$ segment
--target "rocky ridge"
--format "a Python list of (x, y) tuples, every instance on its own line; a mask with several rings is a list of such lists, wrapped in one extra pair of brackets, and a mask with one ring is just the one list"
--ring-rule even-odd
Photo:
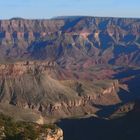
[[(0, 100), (0, 111), (4, 114), (12, 116), (16, 120), (25, 121), (29, 121), (41, 124), (50, 122), (54, 122), (59, 119), (72, 117), (87, 116), (94, 114), (98, 117), (104, 117), (104, 113), (108, 112), (110, 116), (111, 114), (110, 110), (113, 111), (118, 109), (121, 112), (129, 112), (134, 106), (121, 106), (124, 104), (139, 97), (138, 91), (140, 58), (140, 19), (112, 18), (86, 17), (61, 17), (48, 20), (33, 20), (14, 18), (10, 20), (1, 20), (0, 23)], [(62, 140), (62, 131), (52, 131), (48, 128), (48, 134), (47, 139), (52, 140)], [(46, 133), (40, 136), (46, 139)]]
[(72, 17), (64, 18), (60, 17), (62, 18), (47, 20), (32, 20), (22, 19), (0, 20), (0, 55), (1, 61), (14, 61), (22, 59), (32, 59), (54, 60), (62, 66), (68, 68), (72, 67), (76, 68), (80, 67), (84, 68), (89, 66), (87, 65), (107, 64), (120, 65), (124, 64), (123, 62), (128, 65), (139, 65), (140, 40), (139, 36), (140, 34), (139, 30), (140, 26), (140, 19), (110, 18), (86, 17)]
[(46, 62), (29, 61), (25, 62), (19, 62), (12, 64), (0, 64), (0, 78), (1, 76), (0, 85), (1, 90), (0, 93), (0, 102), (10, 104), (18, 107), (24, 109), (30, 109), (36, 113), (40, 113), (45, 117), (53, 117), (57, 119), (63, 117), (82, 115), (96, 113), (97, 109), (93, 104), (107, 105), (116, 104), (122, 102), (117, 94), (119, 91), (120, 86), (117, 80), (110, 80), (102, 81), (99, 80), (91, 82), (90, 81), (70, 80), (59, 80), (60, 76), (59, 71), (56, 71), (57, 65), (53, 62)]

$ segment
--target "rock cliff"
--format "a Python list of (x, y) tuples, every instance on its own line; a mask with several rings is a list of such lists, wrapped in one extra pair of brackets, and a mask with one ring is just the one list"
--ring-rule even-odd
[(63, 140), (63, 131), (55, 125), (49, 125), (45, 124), (39, 125), (35, 123), (28, 122), (28, 123), (20, 121), (15, 122), (11, 117), (0, 114), (0, 140), (5, 140), (3, 139), (9, 140), (13, 139), (22, 140), (28, 139), (29, 140)]
[[(76, 117), (95, 115), (98, 117), (109, 117), (113, 111), (118, 110), (118, 112), (129, 112), (133, 107), (133, 105), (127, 106), (122, 106), (123, 104), (140, 97), (138, 92), (140, 76), (140, 19), (112, 18), (84, 17), (60, 17), (48, 20), (32, 20), (16, 18), (8, 20), (0, 20), (0, 112), (12, 117), (16, 122), (19, 121), (23, 123), (22, 125), (27, 126), (26, 122), (34, 122), (28, 124), (33, 132), (41, 130), (43, 123), (53, 123), (58, 120), (63, 118)], [(36, 138), (46, 140), (63, 140), (63, 133), (61, 129), (57, 128), (54, 129), (47, 126), (47, 130), (37, 134)], [(1, 124), (0, 130), (0, 134), (3, 138), (5, 126)], [(27, 137), (35, 137), (34, 133), (30, 133), (34, 135), (28, 135), (29, 133), (26, 133)], [(11, 130), (9, 134), (15, 134), (8, 125), (8, 130)], [(22, 133), (17, 132), (16, 137), (19, 133), (21, 139)]]
[(55, 60), (64, 67), (73, 67), (78, 68), (79, 66), (84, 68), (89, 66), (87, 65), (107, 64), (120, 65), (124, 65), (124, 61), (126, 65), (140, 65), (139, 61), (140, 47), (140, 31), (139, 33), (140, 26), (140, 19), (110, 18), (86, 17), (66, 17), (68, 18), (60, 17), (62, 18), (47, 20), (33, 20), (21, 19), (1, 20), (0, 23), (0, 55), (1, 61), (15, 61), (21, 59), (34, 59)]
[[(120, 86), (117, 80), (98, 80), (93, 81), (73, 80), (65, 80), (67, 79), (60, 80), (59, 66), (54, 62), (40, 61), (42, 62), (34, 61), (26, 61), (22, 62), (18, 62), (13, 64), (12, 63), (8, 64), (0, 64), (0, 78), (1, 76), (0, 83), (0, 100), (1, 104), (8, 104), (16, 106), (23, 109), (31, 109), (34, 113), (39, 113), (45, 117), (55, 118), (56, 119), (65, 117), (76, 116), (95, 113), (99, 109), (92, 104), (105, 105), (110, 105), (119, 103), (121, 101), (117, 93), (119, 92)], [(39, 118), (39, 122), (43, 122)]]

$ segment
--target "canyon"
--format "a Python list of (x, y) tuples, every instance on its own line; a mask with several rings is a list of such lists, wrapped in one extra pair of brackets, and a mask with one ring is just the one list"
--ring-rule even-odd
[(95, 104), (106, 105), (111, 105), (116, 104), (121, 102), (117, 93), (122, 88), (126, 86), (119, 84), (118, 80), (101, 80), (89, 81), (77, 80), (59, 79), (61, 74), (59, 71), (56, 71), (56, 68), (60, 70), (57, 65), (53, 62), (49, 62), (45, 61), (46, 62), (34, 61), (26, 61), (24, 62), (19, 62), (12, 64), (0, 64), (0, 75), (1, 79), (0, 82), (1, 94), (0, 98), (1, 104), (7, 104), (16, 106), (23, 109), (30, 109), (35, 112), (47, 117), (54, 118), (58, 119), (59, 118), (76, 116), (95, 113), (99, 109), (93, 105)]
[[(51, 19), (34, 20), (18, 18), (14, 18), (7, 20), (0, 20), (0, 113), (13, 117), (15, 121), (35, 122), (41, 125), (45, 123), (54, 123), (61, 119), (83, 117), (93, 115), (98, 118), (107, 119), (112, 119), (135, 110), (134, 105), (140, 97), (139, 93), (140, 71), (140, 19), (132, 18), (119, 18), (97, 17), (73, 16), (69, 17), (59, 17)], [(46, 139), (50, 140), (51, 138)]]

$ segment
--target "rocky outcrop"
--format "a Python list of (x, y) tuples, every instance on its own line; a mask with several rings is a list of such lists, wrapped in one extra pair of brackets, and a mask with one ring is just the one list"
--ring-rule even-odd
[[(63, 133), (62, 129), (58, 128), (54, 129), (54, 130), (49, 128), (44, 132), (39, 133), (37, 138), (34, 140), (63, 140)], [(5, 127), (4, 126), (0, 126), (0, 140), (6, 139), (10, 140), (10, 139), (6, 137), (5, 132)], [(24, 139), (22, 135), (24, 134), (20, 135), (22, 136), (18, 136), (18, 139), (22, 139), (20, 140)], [(29, 137), (28, 140), (31, 140)]]
[[(36, 113), (41, 113), (42, 116), (53, 118), (59, 118), (96, 113), (100, 109), (96, 106), (105, 106), (114, 105), (120, 103), (124, 98), (122, 99), (119, 91), (122, 86), (118, 80), (106, 80), (108, 79), (112, 79), (119, 69), (125, 65), (132, 66), (139, 66), (140, 64), (140, 21), (139, 19), (108, 18), (84, 17), (69, 17), (65, 18), (63, 17), (55, 19), (47, 20), (31, 20), (21, 19), (1, 20), (0, 25), (0, 102), (8, 104), (24, 109), (30, 109)], [(42, 123), (42, 118), (39, 118), (37, 122)]]
[[(55, 119), (80, 115), (81, 116), (87, 114), (91, 114), (95, 113), (99, 109), (92, 104), (106, 105), (110, 105), (115, 104), (121, 102), (117, 93), (119, 90), (119, 84), (117, 80), (107, 80), (89, 81), (67, 80), (65, 79), (60, 81), (61, 73), (59, 70), (59, 66), (54, 62), (40, 61), (23, 61), (12, 64), (1, 64), (0, 67), (0, 100), (1, 104), (13, 105), (24, 110), (31, 109), (35, 113), (37, 113), (46, 117), (55, 118)], [(37, 116), (36, 122), (40, 124), (44, 123), (44, 118)], [(25, 118), (24, 112), (19, 118)]]
[(59, 128), (58, 128), (55, 130), (48, 129), (47, 131), (47, 135), (43, 134), (42, 133), (40, 137), (39, 138), (39, 139), (44, 140), (63, 140), (63, 131)]
[(8, 77), (21, 76), (25, 74), (30, 73), (36, 74), (37, 72), (42, 73), (50, 69), (55, 69), (56, 67), (56, 63), (52, 61), (53, 62), (49, 61), (43, 61), (45, 62), (41, 61), (43, 62), (39, 61), (41, 62), (37, 61), (21, 61), (23, 62), (19, 62), (8, 64), (0, 64), (0, 77)]
[(42, 124), (40, 125), (35, 123), (29, 122), (28, 123), (21, 121), (16, 121), (15, 123), (11, 117), (0, 114), (0, 140), (4, 140), (5, 139), (9, 140), (13, 139), (22, 140), (28, 139), (29, 140), (63, 140), (63, 132), (60, 128), (53, 124), (52, 125), (46, 124)]
[(84, 68), (90, 66), (86, 66), (89, 61), (92, 65), (103, 64), (123, 65), (124, 63), (128, 65), (140, 65), (139, 60), (140, 56), (139, 41), (140, 31), (139, 33), (140, 25), (140, 19), (110, 18), (86, 17), (69, 17), (67, 18), (63, 18), (47, 20), (30, 20), (22, 19), (0, 20), (0, 55), (1, 61), (15, 61), (21, 59), (25, 60), (30, 59), (41, 59), (54, 60), (58, 62), (61, 66), (71, 68), (72, 66), (78, 69), (79, 65)]
[(1, 125), (0, 128), (0, 140), (6, 139), (4, 138), (6, 137), (4, 132), (5, 130), (4, 126)]

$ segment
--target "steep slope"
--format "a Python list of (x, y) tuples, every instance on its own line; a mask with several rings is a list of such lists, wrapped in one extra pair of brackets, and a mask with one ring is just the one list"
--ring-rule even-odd
[(32, 20), (20, 19), (2, 20), (0, 23), (0, 51), (1, 61), (8, 61), (12, 59), (14, 61), (20, 59), (43, 59), (54, 60), (63, 66), (68, 67), (75, 65), (75, 63), (78, 63), (78, 66), (87, 67), (86, 65), (91, 64), (91, 65), (102, 64), (125, 65), (140, 65), (140, 29), (140, 19), (110, 18), (86, 17), (69, 17), (65, 18), (60, 16), (60, 18), (49, 20)]
[[(57, 65), (53, 62), (34, 61), (20, 62), (12, 64), (0, 64), (0, 78), (1, 76), (0, 83), (0, 100), (1, 104), (18, 106), (16, 107), (23, 109), (31, 109), (35, 113), (42, 115), (48, 119), (48, 122), (50, 116), (50, 122), (53, 118), (55, 119), (74, 116), (82, 116), (88, 114), (96, 113), (100, 109), (93, 104), (102, 105), (114, 105), (120, 103), (121, 101), (118, 95), (119, 89), (120, 89), (120, 85), (117, 80), (99, 80), (95, 81), (73, 80), (59, 80), (60, 76), (59, 69)], [(4, 108), (0, 111), (4, 112)], [(24, 117), (24, 112), (23, 115)]]
[[(131, 86), (131, 82), (136, 82), (137, 80), (135, 73), (132, 77), (127, 76), (124, 78), (119, 78), (124, 70), (128, 71), (131, 69), (139, 69), (140, 65), (140, 19), (112, 18), (84, 17), (60, 17), (55, 19), (45, 20), (31, 20), (14, 18), (10, 20), (1, 20), (0, 25), (0, 102), (16, 106), (23, 109), (29, 109), (44, 116), (52, 119), (53, 117), (57, 119), (66, 117), (79, 116), (96, 113), (98, 115), (103, 113), (105, 108), (115, 108), (123, 103), (139, 97), (137, 90), (139, 86)], [(131, 80), (125, 81), (128, 77)]]

